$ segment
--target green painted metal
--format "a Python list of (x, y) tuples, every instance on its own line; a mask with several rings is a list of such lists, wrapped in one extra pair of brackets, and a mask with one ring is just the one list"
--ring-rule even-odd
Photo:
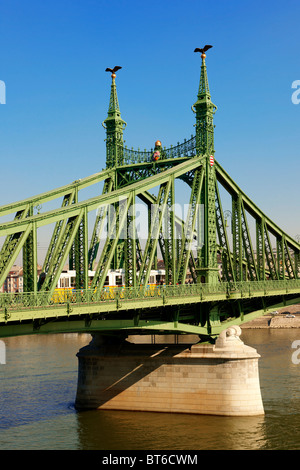
[[(152, 290), (144, 287), (130, 288), (116, 288), (110, 291), (103, 289), (96, 292), (92, 289), (75, 291), (65, 295), (65, 299), (60, 298), (59, 302), (55, 302), (55, 296), (50, 304), (47, 292), (10, 294), (5, 294), (0, 297), (0, 336), (6, 335), (9, 327), (10, 334), (17, 335), (19, 329), (23, 325), (26, 331), (36, 332), (36, 323), (41, 329), (42, 325), (70, 321), (82, 321), (81, 329), (88, 329), (87, 324), (94, 320), (98, 325), (100, 332), (110, 328), (109, 323), (113, 324), (113, 329), (124, 328), (124, 324), (134, 323), (135, 330), (146, 328), (158, 332), (162, 330), (162, 324), (169, 323), (168, 332), (181, 333), (205, 334), (209, 331), (211, 335), (218, 334), (230, 324), (243, 323), (244, 319), (241, 311), (236, 314), (229, 314), (229, 310), (225, 311), (216, 310), (213, 306), (217, 304), (226, 306), (231, 302), (237, 303), (238, 301), (253, 302), (253, 305), (261, 305), (258, 309), (251, 308), (247, 316), (247, 321), (281, 306), (300, 302), (300, 280), (288, 280), (284, 281), (253, 281), (237, 283), (200, 284), (173, 286), (160, 286)], [(203, 322), (199, 316), (199, 311), (207, 312), (207, 308), (211, 314)], [(266, 301), (264, 307), (259, 303), (263, 297)], [(156, 318), (152, 319), (155, 311), (159, 312)], [(144, 321), (137, 321), (141, 313)], [(179, 314), (174, 318), (175, 309)], [(163, 312), (169, 308), (168, 315)], [(71, 324), (70, 331), (74, 328)], [(66, 325), (63, 331), (67, 331)], [(177, 311), (180, 304), (181, 309)]]
[(206, 55), (202, 53), (202, 60), (200, 80), (197, 100), (192, 108), (196, 115), (196, 145), (198, 154), (206, 155), (214, 155), (215, 152), (214, 147), (214, 130), (213, 117), (217, 109), (217, 107), (212, 102), (209, 87), (205, 59)]
[[(105, 219), (108, 210), (107, 206), (102, 205), (99, 209), (96, 218), (92, 235), (91, 242), (88, 254), (88, 267), (91, 271), (93, 269), (95, 260), (98, 252), (102, 232), (104, 227)], [(112, 191), (113, 187), (113, 181), (111, 177), (105, 180), (103, 191), (103, 194), (106, 194)]]
[[(12, 220), (1, 223), (0, 232), (3, 242), (0, 254), (0, 285), (1, 287), (18, 256), (22, 254), (25, 292), (14, 295), (0, 293), (0, 336), (30, 332), (71, 331), (117, 331), (189, 333), (215, 335), (232, 323), (241, 323), (278, 305), (300, 300), (300, 245), (264, 214), (227, 174), (215, 157), (213, 120), (217, 107), (212, 103), (204, 54), (202, 60), (197, 100), (192, 107), (196, 118), (196, 134), (182, 143), (166, 148), (158, 141), (151, 150), (128, 149), (124, 144), (123, 135), (126, 124), (121, 117), (116, 84), (116, 73), (112, 74), (108, 114), (102, 125), (106, 131), (106, 169), (96, 174), (65, 186), (0, 208), (0, 216), (12, 216)], [(58, 279), (66, 262), (76, 273), (76, 288), (63, 299), (57, 297), (55, 291)], [(38, 230), (53, 224), (54, 228), (49, 243), (40, 278), (37, 277)], [(152, 268), (156, 268), (158, 253), (162, 257), (165, 268), (165, 286), (154, 289), (147, 288)], [(106, 277), (110, 269), (125, 269), (125, 288), (107, 291), (104, 287)], [(188, 210), (178, 215), (173, 210), (179, 195), (176, 191), (177, 180), (184, 181), (189, 200)], [(142, 203), (147, 210), (149, 224), (146, 240), (139, 237), (137, 203)], [(224, 190), (231, 199), (231, 227), (227, 227), (222, 200)], [(97, 196), (81, 201), (79, 195), (81, 190), (102, 183)], [(41, 211), (42, 206), (50, 201), (60, 204), (56, 209)], [(194, 284), (185, 285), (188, 269)], [(94, 270), (94, 276), (89, 286), (89, 270)], [(154, 152), (159, 152), (158, 161), (153, 158)]]
[(121, 115), (118, 101), (116, 85), (115, 80), (116, 76), (113, 72), (111, 76), (112, 78), (110, 100), (109, 104), (108, 115), (106, 119), (103, 123), (103, 125), (106, 130), (107, 137), (106, 140), (106, 146), (107, 150), (106, 161), (107, 168), (111, 167), (115, 167), (119, 166), (123, 164), (123, 155), (122, 151), (123, 143), (123, 131), (126, 127), (126, 123), (121, 119)]

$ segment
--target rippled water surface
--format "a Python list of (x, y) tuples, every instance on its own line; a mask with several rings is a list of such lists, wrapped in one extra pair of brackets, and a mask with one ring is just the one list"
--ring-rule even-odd
[(292, 355), (295, 351), (292, 347), (293, 340), (300, 340), (300, 330), (244, 330), (242, 338), (246, 344), (255, 347), (261, 356), (259, 363), (260, 379), (265, 415), (257, 417), (225, 417), (113, 411), (98, 411), (76, 412), (74, 406), (77, 382), (77, 351), (91, 340), (89, 335), (62, 335), (30, 336), (5, 339), (6, 353), (6, 364), (0, 364), (0, 449), (55, 449), (140, 450), (158, 450), (271, 449), (300, 449), (300, 365), (293, 363)]

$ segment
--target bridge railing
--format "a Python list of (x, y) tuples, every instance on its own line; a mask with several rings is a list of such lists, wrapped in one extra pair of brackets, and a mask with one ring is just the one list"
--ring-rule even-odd
[(294, 292), (300, 293), (300, 279), (294, 280), (268, 281), (257, 281), (234, 283), (219, 283), (215, 285), (207, 284), (188, 284), (172, 286), (158, 285), (160, 286), (146, 287), (141, 286), (134, 288), (117, 287), (113, 288), (104, 288), (100, 291), (88, 289), (88, 290), (71, 290), (63, 292), (54, 292), (49, 303), (49, 295), (47, 292), (29, 293), (0, 293), (0, 309), (5, 312), (9, 309), (17, 310), (44, 307), (60, 307), (61, 305), (72, 304), (102, 303), (116, 301), (132, 301), (136, 300), (140, 301), (147, 300), (151, 298), (160, 298), (160, 299), (193, 297), (200, 301), (213, 299), (240, 298), (247, 298), (257, 296), (264, 296)]
[[(184, 143), (179, 143), (175, 146), (171, 146), (169, 149), (161, 147), (161, 155), (160, 159), (172, 159), (184, 157), (192, 157), (196, 156), (196, 137), (192, 135), (189, 140), (184, 139)], [(143, 150), (145, 151), (130, 149), (125, 146), (120, 148), (120, 152), (123, 158), (124, 165), (128, 165), (136, 163), (144, 163), (153, 161), (153, 157), (154, 149), (149, 150), (151, 151)]]

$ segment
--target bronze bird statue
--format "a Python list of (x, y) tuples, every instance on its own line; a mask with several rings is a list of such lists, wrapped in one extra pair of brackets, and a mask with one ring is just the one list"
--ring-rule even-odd
[(111, 72), (113, 74), (115, 74), (118, 70), (122, 68), (123, 67), (117, 66), (116, 65), (113, 69), (111, 68), (106, 68), (106, 70), (104, 71)]
[(209, 49), (213, 47), (212, 45), (205, 45), (204, 48), (195, 48), (194, 52), (199, 52), (203, 54), (205, 54), (205, 52)]

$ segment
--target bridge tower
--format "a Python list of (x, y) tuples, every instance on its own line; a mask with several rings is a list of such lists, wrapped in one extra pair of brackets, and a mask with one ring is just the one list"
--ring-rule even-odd
[(123, 131), (126, 127), (126, 122), (122, 120), (119, 105), (115, 80), (116, 78), (116, 73), (112, 72), (111, 76), (112, 80), (111, 87), (110, 98), (107, 118), (103, 121), (102, 125), (106, 130), (106, 168), (112, 168), (123, 165), (123, 156), (121, 150), (123, 146)]
[[(116, 69), (120, 67), (116, 67), (113, 69), (107, 69), (107, 71), (111, 71), (111, 78), (112, 78), (109, 104), (107, 117), (102, 124), (106, 131), (106, 168), (116, 169), (124, 164), (123, 153), (123, 147), (124, 143), (123, 138), (123, 132), (127, 125), (125, 121), (121, 117), (117, 93), (116, 81)], [(124, 240), (119, 239), (116, 248), (111, 264), (111, 269), (121, 269), (124, 265)], [(109, 209), (108, 212), (108, 233), (110, 233), (113, 228), (113, 215), (118, 214), (119, 208), (118, 203), (113, 204), (113, 210)], [(115, 176), (113, 181), (109, 180), (106, 183), (107, 191), (119, 188), (118, 187), (117, 174), (115, 171)], [(115, 219), (116, 225), (115, 229), (118, 230), (119, 222), (119, 217)]]
[(218, 280), (216, 217), (215, 193), (216, 187), (216, 177), (214, 165), (214, 156), (215, 152), (214, 145), (214, 128), (213, 117), (217, 109), (216, 105), (212, 103), (210, 93), (205, 60), (207, 55), (203, 51), (201, 57), (202, 61), (199, 87), (197, 99), (192, 108), (196, 115), (196, 146), (198, 155), (205, 155), (205, 163), (202, 169), (204, 179), (204, 183), (201, 190), (200, 203), (204, 209), (203, 216), (204, 239), (200, 246), (198, 242), (200, 249), (198, 255), (197, 278), (198, 282), (216, 284)]

